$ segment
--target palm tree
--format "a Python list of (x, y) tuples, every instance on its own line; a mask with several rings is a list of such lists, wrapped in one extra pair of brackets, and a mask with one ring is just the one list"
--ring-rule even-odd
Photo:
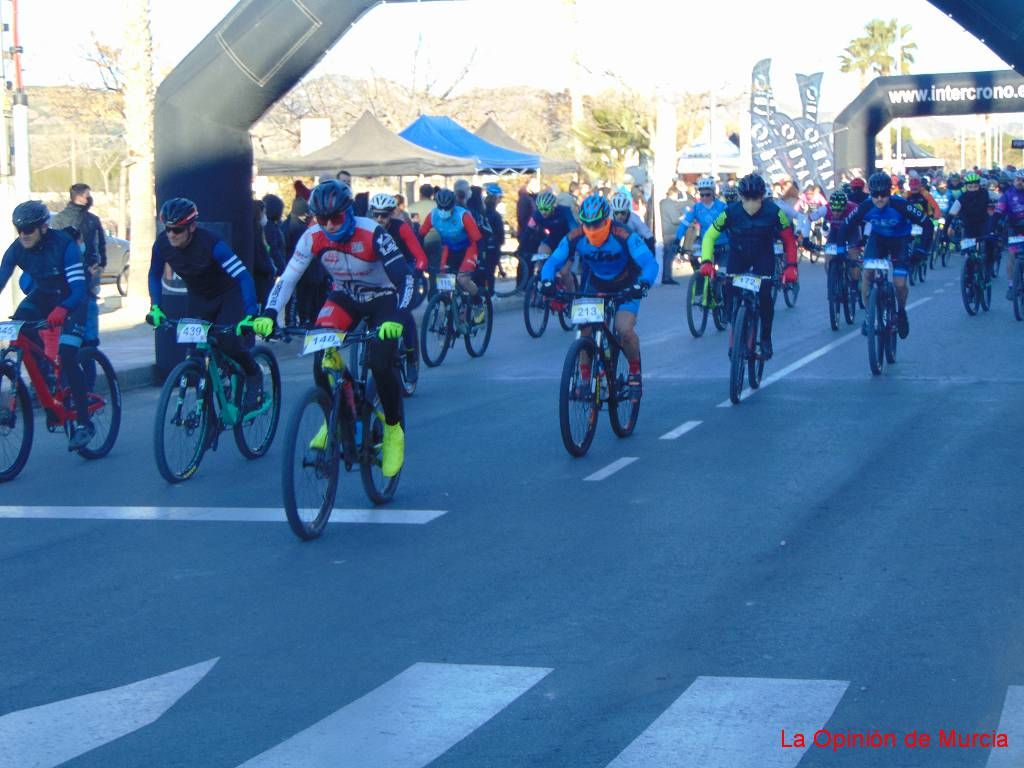
[(858, 71), (862, 88), (865, 84), (865, 77), (868, 69), (880, 76), (892, 75), (897, 63), (892, 50), (899, 42), (899, 74), (908, 74), (914, 59), (913, 50), (917, 48), (916, 43), (906, 41), (912, 28), (910, 24), (900, 25), (896, 19), (892, 19), (887, 22), (880, 19), (873, 19), (865, 25), (865, 35), (853, 39), (839, 56), (841, 72)]

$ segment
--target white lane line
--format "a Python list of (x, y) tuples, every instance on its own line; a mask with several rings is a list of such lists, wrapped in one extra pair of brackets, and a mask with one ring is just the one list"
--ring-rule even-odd
[(604, 468), (584, 478), (584, 481), (600, 481), (608, 477), (634, 462), (638, 461), (638, 457), (623, 457), (613, 462)]
[(940, 294), (945, 292), (945, 288), (938, 288), (933, 291), (934, 294)]
[(608, 768), (662, 768), (666, 766), (700, 766), (704, 768), (791, 768), (797, 765), (807, 748), (781, 748), (781, 730), (789, 736), (797, 732), (805, 734), (809, 745), (811, 735), (828, 721), (848, 686), (846, 681), (708, 677), (699, 677), (689, 688), (610, 764)]
[(11, 713), (0, 717), (0, 768), (52, 768), (131, 733), (154, 722), (199, 682), (218, 661), (214, 659), (117, 688), (96, 692)]
[[(774, 373), (764, 378), (757, 390), (744, 389), (740, 399), (744, 400), (797, 370), (802, 368), (840, 346), (858, 338), (864, 338), (858, 329), (812, 352)], [(935, 297), (929, 296), (907, 304), (906, 309), (910, 310), (931, 300)], [(727, 399), (716, 406), (720, 408), (732, 407), (731, 400)]]
[(993, 749), (985, 768), (1013, 768), (1024, 764), (1024, 686), (1008, 686), (997, 732), (1007, 734), (1008, 740), (1008, 747)]
[(421, 768), (434, 760), (496, 715), (552, 671), (546, 668), (460, 665), (417, 663), (381, 686), (278, 745), (242, 764), (242, 768)]
[[(158, 521), (239, 522), (286, 522), (285, 513), (281, 508), (207, 508), (189, 507), (97, 506), (78, 507), (70, 506), (0, 506), (0, 518), (23, 519), (137, 520)], [(448, 512), (440, 510), (355, 509), (334, 509), (328, 523), (406, 524), (419, 525), (426, 524)]]
[(673, 440), (678, 438), (700, 425), (703, 421), (687, 421), (678, 427), (661, 436), (659, 439), (664, 440)]

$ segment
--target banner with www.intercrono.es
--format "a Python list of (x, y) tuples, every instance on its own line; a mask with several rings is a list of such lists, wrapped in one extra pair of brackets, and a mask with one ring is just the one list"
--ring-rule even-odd
[(829, 191), (834, 183), (834, 169), (831, 125), (822, 125), (817, 121), (823, 73), (796, 76), (802, 110), (801, 115), (795, 118), (776, 110), (770, 75), (771, 59), (764, 59), (756, 63), (752, 71), (750, 115), (751, 119), (752, 157), (755, 170), (773, 182), (794, 179), (802, 189), (810, 180)]

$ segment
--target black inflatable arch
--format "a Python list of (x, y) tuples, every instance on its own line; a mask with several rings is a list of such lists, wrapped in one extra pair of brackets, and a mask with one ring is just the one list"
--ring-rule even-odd
[(837, 116), (833, 124), (835, 168), (849, 175), (868, 174), (874, 170), (876, 136), (892, 119), (905, 117), (944, 116), (1024, 111), (1024, 77), (1012, 70), (998, 71), (880, 77), (871, 82), (860, 95)]
[[(228, 239), (236, 253), (248, 261), (252, 252), (253, 237), (251, 201), (253, 154), (248, 129), (260, 116), (303, 77), (360, 17), (379, 4), (380, 0), (242, 0), (162, 82), (156, 94), (154, 122), (155, 175), (157, 204), (177, 195), (196, 200), (202, 221), (214, 224)], [(363, 63), (353, 62), (355, 72)]]

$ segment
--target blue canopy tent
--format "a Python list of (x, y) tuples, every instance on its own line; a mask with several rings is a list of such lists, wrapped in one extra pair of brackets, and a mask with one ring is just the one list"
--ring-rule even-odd
[(495, 145), (475, 135), (448, 117), (422, 115), (398, 134), (403, 138), (426, 149), (449, 155), (472, 158), (476, 163), (476, 172), (497, 174), (522, 172), (540, 169), (540, 155), (519, 152)]

